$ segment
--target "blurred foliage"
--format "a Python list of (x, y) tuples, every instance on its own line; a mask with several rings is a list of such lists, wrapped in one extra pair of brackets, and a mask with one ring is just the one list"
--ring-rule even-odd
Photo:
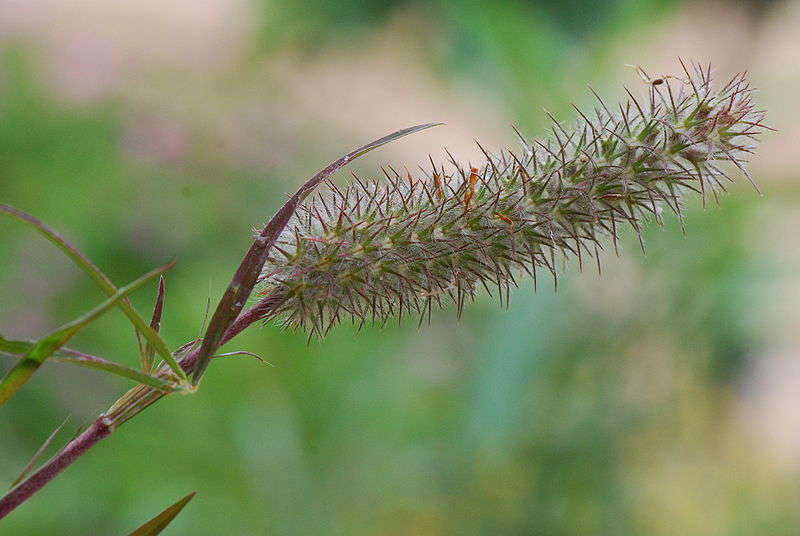
[[(264, 13), (263, 41), (267, 46), (287, 40), (296, 42), (308, 49), (313, 49), (336, 39), (343, 39), (355, 31), (367, 31), (377, 25), (384, 23), (393, 15), (404, 10), (423, 7), (435, 13), (436, 20), (446, 20), (450, 26), (449, 30), (471, 35), (478, 31), (489, 35), (495, 26), (512, 23), (503, 33), (513, 35), (513, 28), (518, 24), (539, 24), (548, 27), (550, 31), (571, 39), (583, 39), (610, 29), (616, 19), (623, 19), (633, 14), (646, 12), (654, 15), (654, 11), (674, 4), (676, 0), (650, 0), (643, 2), (620, 0), (605, 2), (594, 0), (571, 0), (555, 3), (538, 0), (516, 0), (509, 2), (473, 2), (466, 0), (436, 1), (423, 4), (414, 0), (346, 0), (335, 4), (317, 0), (311, 2), (297, 3), (289, 2), (276, 5), (270, 2), (262, 2)], [(470, 46), (466, 42), (459, 40), (457, 46)]]
[[(431, 327), (338, 328), (324, 341), (307, 344), (305, 336), (271, 327), (249, 331), (228, 347), (254, 351), (276, 365), (272, 369), (246, 357), (213, 363), (198, 394), (168, 399), (142, 414), (76, 464), (1, 524), (1, 534), (117, 534), (191, 489), (199, 490), (193, 505), (170, 526), (175, 534), (608, 534), (660, 534), (793, 535), (799, 528), (797, 473), (771, 465), (731, 426), (732, 399), (758, 338), (751, 324), (752, 298), (766, 270), (745, 239), (761, 201), (743, 189), (707, 211), (691, 202), (684, 237), (674, 217), (646, 229), (647, 257), (632, 237), (617, 260), (609, 250), (601, 281), (588, 266), (582, 275), (570, 264), (556, 296), (544, 281), (535, 295), (528, 284), (512, 293), (510, 310), (499, 311), (488, 297), (469, 307), (460, 323), (450, 311), (435, 313)], [(162, 335), (175, 347), (197, 334), (208, 295), (214, 301), (249, 242), (249, 225), (262, 221), (284, 197), (277, 173), (216, 157), (202, 131), (192, 137), (186, 162), (161, 164), (134, 157), (126, 146), (126, 111), (121, 101), (68, 105), (51, 98), (40, 83), (36, 53), (7, 46), (0, 69), (0, 199), (28, 211), (65, 233), (120, 284), (176, 254), (180, 264), (168, 274)], [(445, 77), (498, 80), (491, 88), (529, 123), (536, 92), (551, 93), (574, 80), (565, 53), (580, 50), (585, 68), (602, 68), (606, 37), (651, 22), (674, 1), (438, 2), (400, 6), (395, 2), (271, 2), (254, 62), (300, 42), (309, 48), (357, 46), (374, 25), (411, 8), (430, 12), (432, 63)], [(0, 218), (0, 330), (7, 335), (34, 337), (101, 300), (99, 292), (39, 237), (11, 221)], [(50, 363), (0, 412), (0, 473), (10, 482), (53, 428), (70, 413), (72, 423), (87, 423), (130, 383), (97, 373)], [(76, 338), (76, 348), (136, 364), (135, 342), (124, 317), (108, 315)], [(154, 288), (132, 297), (140, 313), (149, 315)]]
[[(348, 0), (334, 3), (317, 0), (312, 2), (264, 2), (265, 21), (261, 34), (266, 49), (291, 45), (312, 54), (330, 45), (355, 43), (361, 36), (397, 17), (412, 13), (423, 13), (428, 23), (405, 29), (410, 32), (406, 39), (421, 50), (427, 51), (429, 61), (452, 78), (465, 79), (483, 87), (482, 81), (491, 81), (491, 91), (497, 92), (512, 109), (521, 125), (537, 125), (541, 107), (531, 108), (531, 102), (541, 101), (540, 96), (559, 90), (558, 85), (572, 68), (597, 73), (607, 61), (605, 54), (609, 41), (632, 31), (675, 4), (677, 0), (617, 0), (606, 2), (594, 0), (573, 0), (562, 2), (549, 2), (544, 0), (480, 2), (468, 0), (441, 0), (423, 3), (411, 0), (387, 1)], [(555, 101), (553, 105), (566, 111), (568, 103)], [(581, 58), (575, 58), (579, 49)]]

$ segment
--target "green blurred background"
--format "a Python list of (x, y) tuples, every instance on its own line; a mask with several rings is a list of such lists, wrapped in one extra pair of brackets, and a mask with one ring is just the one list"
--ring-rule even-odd
[[(384, 163), (414, 166), (449, 149), (464, 162), (482, 160), (473, 139), (493, 148), (515, 145), (511, 123), (532, 135), (546, 134), (545, 109), (571, 120), (570, 102), (591, 107), (588, 83), (611, 102), (643, 84), (625, 64), (641, 64), (654, 73), (677, 73), (677, 56), (714, 63), (720, 78), (748, 68), (777, 134), (769, 135), (751, 167), (766, 196), (738, 183), (718, 208), (689, 203), (685, 238), (674, 219), (646, 228), (647, 257), (630, 236), (619, 258), (607, 254), (602, 275), (569, 264), (557, 295), (549, 283), (534, 294), (529, 282), (513, 292), (509, 311), (483, 295), (457, 322), (451, 309), (437, 312), (430, 327), (418, 331), (414, 322), (360, 332), (342, 325), (321, 343), (271, 326), (249, 330), (226, 347), (257, 352), (275, 367), (243, 357), (213, 363), (197, 395), (172, 397), (143, 413), (93, 450), (0, 525), (0, 534), (124, 534), (190, 490), (199, 493), (167, 534), (294, 534), (793, 535), (800, 533), (800, 193), (796, 160), (800, 126), (800, 2), (647, 0), (381, 1), (142, 0), (134, 2), (0, 0), (0, 199), (44, 219), (73, 240), (120, 285), (176, 255), (180, 263), (168, 273), (163, 335), (175, 347), (198, 335), (207, 298), (216, 301), (249, 243), (252, 228), (263, 223), (290, 191), (327, 162), (354, 146), (411, 124), (444, 120), (448, 125), (402, 140), (357, 162), (352, 168), (370, 176)], [(17, 338), (38, 336), (103, 300), (94, 286), (43, 239), (4, 217), (0, 221), (0, 333)], [(49, 433), (69, 414), (62, 444), (131, 384), (93, 371), (50, 363), (0, 413), (0, 482), (10, 482)], [(123, 315), (113, 312), (80, 334), (71, 346), (131, 364), (137, 363), (135, 340)], [(150, 313), (153, 286), (133, 296), (139, 311)]]

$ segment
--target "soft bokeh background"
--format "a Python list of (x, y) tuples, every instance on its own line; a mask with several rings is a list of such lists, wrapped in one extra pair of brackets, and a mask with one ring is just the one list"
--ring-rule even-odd
[[(721, 77), (747, 68), (775, 127), (752, 166), (766, 196), (740, 183), (718, 208), (691, 201), (685, 238), (674, 220), (646, 229), (647, 257), (628, 239), (620, 258), (607, 255), (603, 277), (570, 264), (557, 296), (548, 284), (534, 294), (528, 283), (514, 292), (507, 312), (485, 295), (457, 322), (451, 309), (435, 314), (431, 327), (338, 328), (322, 343), (270, 326), (249, 331), (228, 346), (260, 353), (274, 368), (245, 357), (213, 363), (197, 395), (167, 399), (121, 428), (0, 525), (0, 534), (122, 534), (192, 489), (199, 493), (168, 534), (299, 534), (794, 535), (800, 533), (800, 170), (800, 1), (571, 0), (567, 1), (275, 1), (237, 0), (104, 2), (99, 0), (0, 0), (0, 201), (18, 206), (63, 231), (121, 285), (175, 255), (180, 262), (168, 275), (164, 336), (175, 347), (198, 334), (207, 298), (216, 299), (249, 243), (251, 227), (261, 224), (303, 179), (345, 150), (404, 126), (432, 120), (448, 124), (374, 152), (353, 167), (369, 175), (383, 163), (415, 165), (442, 156), (445, 145), (464, 161), (481, 159), (473, 138), (492, 148), (515, 144), (511, 123), (531, 134), (546, 133), (545, 109), (570, 120), (569, 102), (591, 106), (588, 83), (612, 101), (642, 83), (625, 64), (641, 64), (657, 74), (677, 73), (677, 56), (713, 62)], [(103, 299), (90, 282), (38, 235), (7, 218), (0, 218), (0, 332), (33, 339)], [(62, 442), (106, 407), (130, 383), (92, 371), (50, 363), (0, 413), (0, 482), (10, 482), (47, 435), (69, 414)], [(83, 332), (71, 346), (132, 364), (137, 361), (134, 339), (124, 317), (115, 311)], [(140, 311), (150, 313), (154, 288), (133, 297)]]

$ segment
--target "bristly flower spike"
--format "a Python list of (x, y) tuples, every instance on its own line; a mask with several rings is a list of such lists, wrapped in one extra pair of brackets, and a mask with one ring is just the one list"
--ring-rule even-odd
[(769, 127), (762, 124), (764, 113), (754, 109), (746, 75), (737, 75), (720, 90), (713, 89), (709, 68), (681, 63), (686, 78), (671, 76), (651, 78), (638, 66), (637, 71), (648, 86), (647, 100), (637, 99), (626, 88), (629, 98), (614, 114), (599, 96), (594, 120), (576, 108), (579, 118), (571, 129), (553, 119), (552, 138), (529, 142), (518, 132), (523, 150), (493, 154), (478, 146), (486, 158), (485, 164), (461, 166), (448, 151), (452, 172), (430, 159), (430, 168), (417, 178), (408, 170), (382, 169), (385, 180), (367, 181), (356, 177), (345, 189), (329, 184), (327, 191), (299, 207), (263, 270), (262, 292), (272, 303), (264, 319), (283, 318), (283, 325), (306, 329), (310, 336), (322, 336), (343, 318), (384, 325), (390, 317), (419, 314), (419, 326), (433, 309), (452, 300), (459, 315), (467, 301), (475, 298), (478, 289), (497, 289), (502, 306), (508, 306), (510, 286), (516, 286), (514, 271), (526, 271), (536, 280), (537, 267), (546, 269), (557, 283), (557, 261), (576, 256), (582, 267), (585, 256), (597, 258), (609, 234), (617, 252), (619, 222), (627, 222), (641, 239), (642, 223), (651, 217), (661, 223), (663, 206), (678, 216), (682, 225), (681, 196), (688, 191), (715, 198), (730, 177), (717, 165), (727, 161), (747, 175), (747, 156), (754, 151), (757, 136)]

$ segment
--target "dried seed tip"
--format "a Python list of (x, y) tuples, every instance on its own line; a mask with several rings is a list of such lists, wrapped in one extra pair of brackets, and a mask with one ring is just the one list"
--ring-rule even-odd
[(486, 153), (486, 165), (463, 168), (448, 152), (452, 171), (431, 161), (431, 171), (418, 178), (387, 169), (384, 180), (365, 181), (357, 178), (343, 190), (332, 186), (299, 208), (262, 273), (262, 291), (274, 297), (275, 306), (265, 319), (280, 318), (283, 326), (306, 329), (310, 336), (322, 336), (342, 319), (383, 325), (391, 318), (415, 313), (430, 320), (432, 305), (440, 307), (452, 300), (458, 314), (480, 289), (496, 289), (507, 305), (510, 285), (516, 285), (513, 271), (522, 269), (536, 278), (536, 268), (545, 268), (557, 282), (558, 259), (594, 257), (600, 270), (598, 253), (609, 236), (616, 252), (620, 222), (626, 222), (639, 236), (642, 223), (650, 218), (660, 221), (665, 206), (682, 220), (682, 195), (687, 192), (716, 196), (728, 179), (723, 165), (725, 161), (745, 172), (746, 157), (754, 152), (758, 135), (769, 128), (763, 125), (764, 113), (754, 109), (748, 82), (741, 74), (717, 91), (712, 87), (709, 68), (683, 64), (686, 79), (665, 75), (653, 79), (638, 66), (634, 68), (646, 83), (647, 99), (637, 99), (631, 94), (614, 115), (602, 101), (594, 116), (580, 112), (573, 128), (555, 123), (551, 140), (523, 141), (521, 152)]

